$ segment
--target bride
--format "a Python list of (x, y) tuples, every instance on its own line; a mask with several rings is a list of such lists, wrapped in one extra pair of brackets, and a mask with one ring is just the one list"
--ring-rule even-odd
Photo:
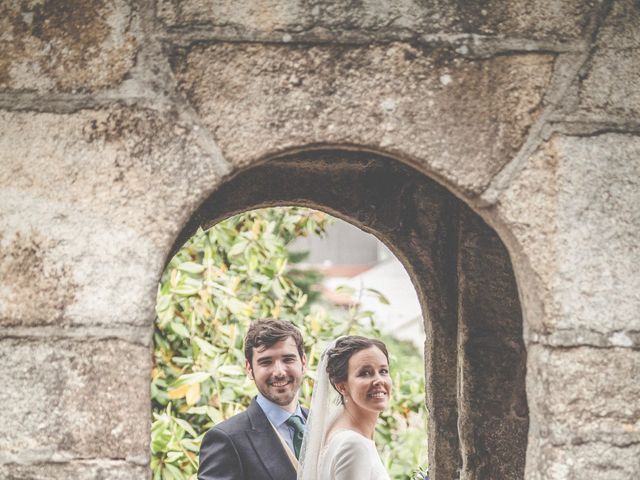
[(392, 387), (389, 371), (388, 353), (385, 345), (378, 340), (357, 336), (347, 336), (335, 340), (324, 353), (318, 368), (305, 435), (302, 446), (298, 480), (352, 480), (356, 478), (367, 480), (390, 480), (377, 452), (373, 438), (376, 422), (381, 411), (388, 408)]

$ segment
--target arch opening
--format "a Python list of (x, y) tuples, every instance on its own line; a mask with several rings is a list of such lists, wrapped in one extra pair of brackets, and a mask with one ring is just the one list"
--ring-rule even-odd
[[(322, 350), (338, 335), (358, 335), (383, 340), (389, 351), (392, 382), (396, 387), (378, 421), (375, 436), (380, 455), (393, 480), (421, 479), (427, 474), (426, 409), (420, 393), (424, 391), (422, 347), (424, 335), (417, 296), (400, 262), (374, 237), (347, 223), (315, 210), (291, 206), (251, 210), (224, 220), (207, 231), (198, 230), (170, 261), (159, 285), (154, 343), (154, 373), (151, 386), (154, 417), (152, 432), (152, 470), (154, 477), (172, 476), (177, 467), (185, 477), (196, 474), (200, 436), (217, 424), (249, 408), (260, 388), (243, 370), (243, 342), (250, 324), (258, 318), (276, 318), (293, 322), (303, 334), (307, 368), (299, 394), (300, 405), (308, 408)], [(396, 279), (396, 289), (390, 290), (380, 282), (391, 277)], [(343, 255), (346, 244), (351, 254)], [(185, 421), (193, 428), (186, 430)], [(330, 247), (339, 243), (340, 249)]]
[(283, 205), (301, 205), (326, 211), (373, 234), (383, 241), (402, 262), (412, 279), (421, 303), (427, 339), (425, 343), (426, 402), (429, 413), (428, 437), (430, 478), (440, 480), (451, 479), (524, 478), (524, 472), (529, 420), (525, 387), (526, 355), (522, 332), (522, 315), (515, 278), (507, 250), (493, 229), (466, 205), (442, 186), (410, 167), (390, 158), (367, 152), (331, 150), (317, 150), (281, 156), (238, 172), (221, 185), (196, 211), (175, 243), (171, 256), (198, 227), (207, 228), (234, 214), (261, 207)]

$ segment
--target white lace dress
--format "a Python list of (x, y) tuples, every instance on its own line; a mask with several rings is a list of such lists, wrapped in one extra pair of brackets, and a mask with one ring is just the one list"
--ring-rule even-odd
[(317, 480), (389, 480), (389, 476), (382, 463), (373, 441), (352, 430), (339, 430), (332, 434), (329, 442), (321, 451), (318, 467), (319, 475)]

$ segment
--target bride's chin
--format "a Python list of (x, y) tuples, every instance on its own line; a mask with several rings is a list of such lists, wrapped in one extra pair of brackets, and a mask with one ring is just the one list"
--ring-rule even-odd
[(389, 403), (388, 399), (386, 399), (383, 401), (375, 402), (375, 408), (380, 411), (384, 411), (385, 410), (389, 407)]

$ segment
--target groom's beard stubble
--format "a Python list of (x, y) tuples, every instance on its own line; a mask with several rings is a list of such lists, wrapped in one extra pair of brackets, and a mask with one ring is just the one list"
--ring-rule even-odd
[(273, 377), (266, 382), (267, 386), (267, 391), (261, 393), (267, 398), (273, 402), (281, 406), (286, 406), (291, 404), (297, 397), (300, 384), (293, 376), (281, 376), (279, 377)]

